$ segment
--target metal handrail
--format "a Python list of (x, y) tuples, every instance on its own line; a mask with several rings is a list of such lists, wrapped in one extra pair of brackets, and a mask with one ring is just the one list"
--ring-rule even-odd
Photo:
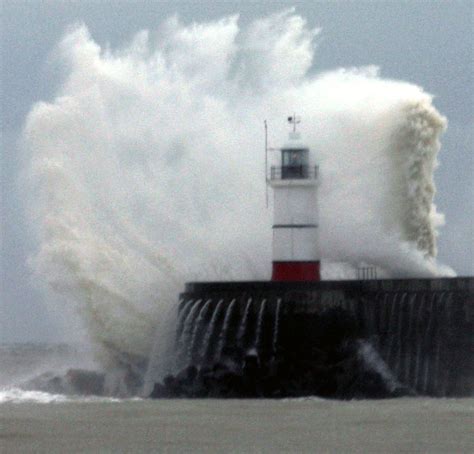
[(370, 267), (361, 267), (357, 269), (357, 276), (358, 280), (372, 280), (377, 279), (377, 268), (372, 266), (368, 266)]
[(270, 171), (270, 180), (293, 179), (317, 179), (318, 175), (318, 166), (310, 166), (306, 165), (290, 166), (271, 166)]

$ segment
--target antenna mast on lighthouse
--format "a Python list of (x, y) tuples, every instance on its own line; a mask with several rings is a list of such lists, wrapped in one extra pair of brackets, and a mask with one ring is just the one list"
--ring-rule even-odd
[(292, 127), (288, 141), (280, 150), (281, 154), (280, 165), (270, 167), (270, 177), (267, 181), (273, 190), (274, 199), (273, 242), (273, 254), (272, 281), (320, 281), (320, 256), (318, 236), (318, 217), (317, 202), (318, 168), (314, 157), (307, 146), (302, 142), (300, 133), (296, 131), (296, 125), (301, 122), (300, 117), (294, 115), (287, 118)]
[(268, 164), (268, 131), (267, 120), (264, 120), (265, 138), (265, 178), (266, 182), (265, 189), (266, 187), (265, 194), (266, 208), (268, 208), (268, 178), (267, 174)]

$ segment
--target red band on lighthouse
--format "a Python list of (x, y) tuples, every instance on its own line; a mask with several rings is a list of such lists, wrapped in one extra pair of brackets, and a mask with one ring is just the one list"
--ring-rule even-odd
[(295, 262), (290, 261), (286, 262), (282, 261), (274, 261), (273, 264), (272, 277), (272, 281), (320, 281), (320, 261)]

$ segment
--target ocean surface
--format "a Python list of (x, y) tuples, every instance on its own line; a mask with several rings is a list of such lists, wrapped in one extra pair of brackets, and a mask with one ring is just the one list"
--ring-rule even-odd
[(262, 453), (266, 452), (409, 453), (474, 453), (474, 398), (456, 399), (408, 398), (384, 400), (335, 401), (312, 397), (296, 399), (262, 400), (151, 400), (139, 398), (124, 399), (53, 394), (33, 388), (36, 383), (41, 388), (39, 377), (50, 374), (58, 374), (70, 367), (93, 367), (85, 349), (63, 345), (12, 344), (0, 346), (0, 453), (68, 453), (91, 452), (109, 453), (152, 452), (223, 452)]

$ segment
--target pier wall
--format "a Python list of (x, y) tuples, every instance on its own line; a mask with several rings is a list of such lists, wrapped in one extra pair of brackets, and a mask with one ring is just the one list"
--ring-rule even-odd
[(230, 360), (239, 363), (248, 352), (254, 352), (261, 364), (270, 365), (277, 361), (291, 363), (301, 381), (305, 370), (312, 370), (313, 376), (318, 373), (314, 365), (327, 362), (327, 357), (333, 355), (332, 363), (337, 362), (337, 354), (331, 351), (332, 345), (358, 340), (360, 353), (377, 368), (417, 394), (436, 396), (470, 396), (474, 394), (474, 277), (461, 278), (348, 281), (329, 281), (306, 283), (266, 282), (242, 282), (188, 283), (180, 298), (176, 343), (176, 368), (180, 369), (191, 364), (200, 367)]

